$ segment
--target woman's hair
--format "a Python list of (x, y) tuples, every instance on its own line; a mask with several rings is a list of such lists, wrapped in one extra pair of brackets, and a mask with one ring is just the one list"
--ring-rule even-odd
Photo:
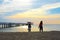
[(44, 22), (42, 21), (39, 23), (42, 24)]

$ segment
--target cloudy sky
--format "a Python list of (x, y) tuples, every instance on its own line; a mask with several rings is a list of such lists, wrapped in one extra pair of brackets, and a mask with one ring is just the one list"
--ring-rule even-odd
[(43, 20), (44, 22), (44, 24), (60, 24), (60, 0), (0, 0), (0, 22), (26, 22), (30, 21), (37, 24), (39, 23), (39, 21)]

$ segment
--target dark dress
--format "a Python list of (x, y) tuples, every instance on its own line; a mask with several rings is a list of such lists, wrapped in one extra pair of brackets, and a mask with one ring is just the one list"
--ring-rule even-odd
[(39, 25), (39, 28), (40, 32), (43, 32), (43, 22), (41, 21)]

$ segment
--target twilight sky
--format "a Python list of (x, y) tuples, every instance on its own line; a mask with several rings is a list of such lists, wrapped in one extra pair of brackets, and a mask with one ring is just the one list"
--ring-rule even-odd
[(30, 21), (37, 24), (39, 23), (39, 21), (43, 20), (44, 22), (44, 24), (60, 24), (60, 0), (0, 0), (0, 22), (26, 22)]

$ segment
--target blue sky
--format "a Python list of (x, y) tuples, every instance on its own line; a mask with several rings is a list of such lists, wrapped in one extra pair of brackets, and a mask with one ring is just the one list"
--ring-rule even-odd
[[(13, 19), (11, 18), (8, 19), (8, 17), (12, 17), (19, 14), (20, 15), (20, 14), (25, 15), (23, 13), (25, 13), (26, 12), (26, 15), (30, 16), (28, 14), (30, 14), (31, 13), (32, 17), (33, 18), (33, 15), (35, 19), (36, 17), (38, 18), (38, 15), (46, 16), (49, 17), (51, 20), (52, 16), (55, 16), (53, 17), (54, 19), (58, 18), (58, 21), (60, 18), (59, 18), (60, 16), (59, 15), (60, 15), (60, 6), (59, 5), (60, 5), (60, 0), (0, 0), (0, 17), (1, 19), (0, 19), (0, 23), (1, 21), (4, 21), (4, 22), (8, 20), (9, 21)], [(22, 19), (19, 16), (18, 19)], [(43, 12), (39, 12), (39, 9), (40, 11), (43, 11)], [(36, 12), (35, 14), (33, 14), (34, 13), (34, 11)], [(33, 13), (31, 11), (33, 11)], [(54, 17), (56, 17), (56, 18), (54, 18)], [(45, 18), (45, 17), (42, 17)], [(45, 12), (43, 13), (43, 12)], [(38, 14), (38, 13), (40, 13)], [(56, 15), (58, 15), (56, 16)], [(59, 16), (57, 17), (57, 16)], [(16, 18), (15, 19), (16, 20)], [(55, 6), (55, 7), (54, 7)], [(45, 8), (46, 8), (46, 9)], [(48, 9), (47, 9), (48, 8)], [(38, 11), (37, 10), (38, 10)], [(36, 13), (37, 13), (37, 14)], [(22, 17), (22, 16), (21, 16)], [(25, 17), (25, 16), (24, 16)], [(27, 17), (27, 16), (26, 16)], [(50, 16), (51, 16), (51, 17)], [(1, 17), (2, 17), (2, 18)], [(25, 18), (24, 19), (25, 19)], [(47, 19), (48, 20), (48, 19)], [(50, 20), (49, 20), (50, 21)], [(17, 21), (16, 22), (17, 22)]]
[(3, 2), (3, 0), (0, 0), (0, 4), (4, 3)]
[(51, 14), (60, 14), (60, 7), (58, 8), (57, 8), (49, 10), (47, 11)]

